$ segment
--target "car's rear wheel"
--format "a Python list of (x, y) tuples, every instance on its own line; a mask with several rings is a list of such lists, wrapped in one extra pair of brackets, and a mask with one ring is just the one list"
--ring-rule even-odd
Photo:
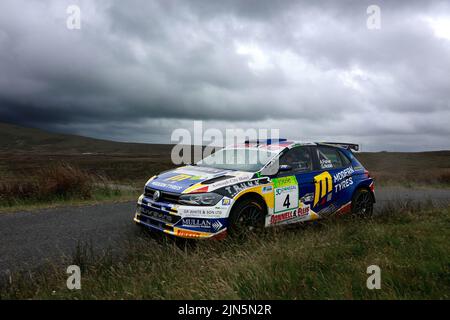
[(373, 209), (374, 203), (372, 195), (369, 190), (365, 189), (358, 189), (353, 196), (352, 201), (352, 214), (356, 216), (360, 216), (367, 217), (372, 215), (373, 213)]
[(241, 235), (264, 227), (265, 217), (265, 205), (260, 200), (253, 198), (248, 198), (238, 202), (232, 210), (230, 214), (229, 220), (228, 233), (233, 236), (237, 235)]

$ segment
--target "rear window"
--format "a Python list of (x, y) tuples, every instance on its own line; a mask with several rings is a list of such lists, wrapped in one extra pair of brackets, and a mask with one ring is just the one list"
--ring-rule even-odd
[(320, 164), (321, 169), (330, 169), (344, 167), (343, 162), (338, 150), (334, 148), (328, 147), (318, 147), (317, 149), (319, 162)]

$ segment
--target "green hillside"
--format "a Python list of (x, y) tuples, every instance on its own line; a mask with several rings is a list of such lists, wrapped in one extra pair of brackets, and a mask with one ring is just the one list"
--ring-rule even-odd
[(169, 145), (131, 143), (116, 142), (60, 133), (53, 133), (34, 128), (27, 128), (11, 124), (4, 123), (0, 123), (0, 152), (25, 152), (77, 154), (84, 153), (147, 153), (151, 152), (153, 154), (162, 152), (165, 153), (171, 149)]

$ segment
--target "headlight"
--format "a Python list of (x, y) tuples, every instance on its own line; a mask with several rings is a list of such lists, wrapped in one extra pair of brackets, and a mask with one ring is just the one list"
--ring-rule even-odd
[(145, 184), (146, 185), (156, 178), (158, 176), (155, 175), (153, 176), (149, 179), (148, 180)]
[(145, 194), (145, 189), (148, 184), (158, 176), (156, 175), (155, 175), (149, 179), (148, 180), (145, 184), (144, 187), (144, 191), (143, 191)]
[(217, 204), (223, 197), (224, 196), (214, 193), (200, 193), (196, 194), (189, 194), (181, 195), (179, 199), (180, 203), (192, 205), (199, 205), (212, 206)]

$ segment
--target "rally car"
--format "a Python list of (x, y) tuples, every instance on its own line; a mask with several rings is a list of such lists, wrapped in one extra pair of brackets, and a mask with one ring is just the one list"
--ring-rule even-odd
[(357, 151), (359, 145), (339, 143), (306, 143), (277, 139), (278, 140), (249, 141), (224, 148), (205, 158), (196, 164), (181, 167), (158, 174), (147, 181), (143, 194), (139, 197), (134, 218), (136, 223), (147, 228), (183, 238), (221, 238), (230, 233), (272, 226), (304, 222), (346, 213), (358, 215), (371, 215), (375, 201), (374, 183), (369, 173), (356, 158), (352, 150)]

